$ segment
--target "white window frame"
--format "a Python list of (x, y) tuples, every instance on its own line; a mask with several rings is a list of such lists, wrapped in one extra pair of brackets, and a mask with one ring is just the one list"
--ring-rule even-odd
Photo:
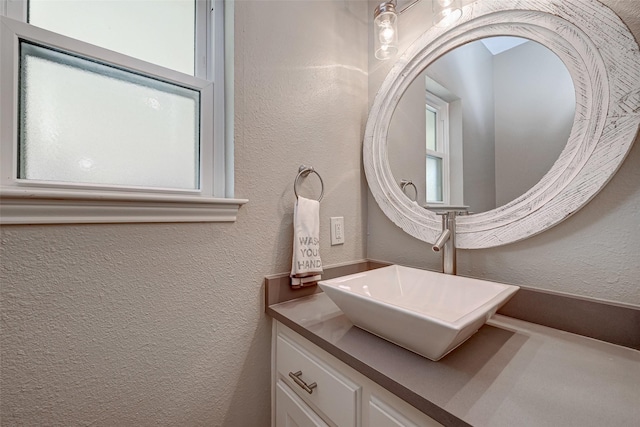
[[(425, 107), (436, 114), (436, 151), (426, 148), (426, 156), (436, 157), (442, 159), (442, 183), (443, 201), (429, 201), (426, 192), (427, 186), (425, 182), (425, 200), (427, 200), (427, 205), (436, 207), (450, 204), (450, 160), (449, 113), (449, 103), (440, 98), (427, 90)], [(425, 170), (426, 172), (427, 159), (425, 157)]]
[[(231, 0), (197, 0), (196, 15), (195, 77), (36, 27), (26, 23), (27, 0), (0, 0), (0, 83), (0, 223), (5, 224), (63, 223), (174, 222), (222, 222), (235, 221), (239, 207), (248, 200), (233, 198), (233, 133), (232, 114), (225, 114), (225, 110), (234, 107), (225, 102), (225, 94), (232, 99), (232, 79), (225, 80), (225, 70), (233, 75), (232, 60), (225, 61), (225, 56), (232, 56), (229, 28), (225, 29), (225, 23), (233, 20), (233, 4)], [(18, 140), (18, 99), (19, 47), (20, 39), (132, 71), (154, 78), (197, 90), (201, 93), (200, 140), (200, 188), (196, 190), (182, 190), (35, 181), (17, 178)]]

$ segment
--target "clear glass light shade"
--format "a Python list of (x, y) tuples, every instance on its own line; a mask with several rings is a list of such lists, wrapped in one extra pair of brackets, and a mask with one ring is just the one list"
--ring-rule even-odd
[(375, 30), (375, 57), (380, 60), (383, 60), (391, 58), (398, 52), (397, 17), (397, 13), (390, 11), (380, 13), (374, 20)]
[(433, 20), (434, 25), (438, 27), (446, 27), (451, 25), (458, 21), (462, 15), (461, 4), (460, 0), (432, 0)]

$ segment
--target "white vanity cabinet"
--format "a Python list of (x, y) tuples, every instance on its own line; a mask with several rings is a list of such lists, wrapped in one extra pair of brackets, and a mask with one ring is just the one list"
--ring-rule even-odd
[(437, 422), (392, 394), (279, 322), (274, 320), (272, 340), (272, 425), (276, 427), (311, 426), (362, 427), (441, 426)]

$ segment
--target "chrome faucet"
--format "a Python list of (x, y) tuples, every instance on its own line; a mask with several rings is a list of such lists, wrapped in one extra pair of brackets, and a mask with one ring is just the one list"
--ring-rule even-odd
[(467, 214), (466, 209), (453, 209), (449, 210), (436, 210), (436, 214), (441, 215), (442, 217), (442, 232), (433, 245), (431, 249), (435, 252), (442, 252), (442, 267), (443, 273), (457, 275), (456, 249), (456, 217), (459, 215), (463, 215)]
[(442, 216), (442, 232), (432, 247), (433, 252), (442, 252), (442, 267), (443, 273), (455, 275), (457, 273), (456, 264), (455, 227), (455, 219), (458, 211), (446, 211), (444, 212), (437, 212), (437, 214)]

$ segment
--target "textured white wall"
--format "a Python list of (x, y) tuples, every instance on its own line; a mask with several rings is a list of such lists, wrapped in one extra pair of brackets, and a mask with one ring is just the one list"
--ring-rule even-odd
[[(301, 163), (313, 164), (325, 180), (325, 195), (321, 207), (321, 255), (326, 265), (365, 258), (366, 187), (361, 164), (361, 139), (367, 111), (367, 10), (364, 1), (236, 2), (235, 120), (236, 196), (250, 199), (234, 224), (167, 224), (54, 226), (4, 226), (1, 235), (1, 372), (0, 411), (2, 425), (96, 425), (267, 426), (270, 422), (270, 322), (263, 312), (263, 276), (290, 269), (293, 180)], [(344, 216), (346, 242), (344, 246), (329, 247), (329, 216)], [(311, 176), (302, 191), (312, 196), (317, 182)]]
[[(458, 252), (458, 274), (471, 276), (640, 306), (640, 142), (638, 137), (633, 148), (618, 172), (602, 191), (583, 209), (552, 229), (521, 242), (491, 249)], [(396, 262), (436, 270), (440, 269), (440, 258), (430, 250), (430, 246), (407, 235), (385, 217), (369, 193), (368, 206), (368, 229), (367, 250), (370, 258)], [(640, 40), (640, 11), (637, 0), (604, 0), (622, 19), (635, 35)], [(414, 40), (420, 25), (424, 31), (426, 19), (420, 20), (417, 14), (422, 10), (417, 6), (401, 16), (401, 37), (406, 45)], [(370, 103), (390, 66), (369, 58), (370, 73), (369, 86)]]

